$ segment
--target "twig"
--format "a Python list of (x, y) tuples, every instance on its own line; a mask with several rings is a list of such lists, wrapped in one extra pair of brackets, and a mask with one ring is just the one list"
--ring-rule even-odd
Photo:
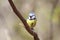
[(38, 35), (33, 31), (29, 28), (29, 26), (24, 18), (21, 14), (17, 9), (14, 4), (12, 0), (8, 0), (15, 14), (17, 15), (24, 25), (26, 30), (34, 37), (34, 40), (39, 40)]

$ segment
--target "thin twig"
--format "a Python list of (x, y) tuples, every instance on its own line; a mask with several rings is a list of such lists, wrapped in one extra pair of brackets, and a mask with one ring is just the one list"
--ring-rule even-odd
[(34, 40), (39, 40), (38, 35), (33, 31), (29, 28), (29, 26), (24, 18), (21, 14), (17, 9), (14, 4), (12, 0), (8, 0), (15, 14), (17, 15), (24, 25), (26, 30), (34, 37)]

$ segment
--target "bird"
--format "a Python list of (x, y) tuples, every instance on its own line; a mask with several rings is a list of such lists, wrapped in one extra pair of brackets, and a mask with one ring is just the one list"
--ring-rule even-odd
[(36, 20), (37, 22), (36, 16), (34, 12), (30, 12), (27, 20), (27, 23), (32, 30), (34, 30), (35, 24), (36, 26)]

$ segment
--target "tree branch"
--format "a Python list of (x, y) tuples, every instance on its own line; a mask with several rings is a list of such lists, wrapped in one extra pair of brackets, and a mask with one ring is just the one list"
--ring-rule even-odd
[(29, 26), (24, 18), (21, 14), (17, 9), (14, 4), (12, 0), (8, 0), (15, 14), (17, 15), (24, 25), (26, 30), (34, 37), (34, 40), (39, 40), (38, 35), (33, 31), (29, 28)]

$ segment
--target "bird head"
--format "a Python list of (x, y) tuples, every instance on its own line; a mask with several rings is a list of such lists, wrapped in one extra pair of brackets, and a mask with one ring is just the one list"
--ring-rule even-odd
[(29, 15), (29, 19), (32, 20), (36, 19), (35, 13), (34, 12), (30, 12)]

